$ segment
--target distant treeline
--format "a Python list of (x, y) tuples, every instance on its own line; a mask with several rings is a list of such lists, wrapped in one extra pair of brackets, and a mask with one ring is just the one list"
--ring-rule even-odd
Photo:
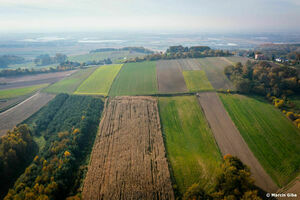
[(142, 53), (146, 54), (150, 54), (154, 53), (154, 51), (147, 49), (143, 47), (125, 47), (123, 48), (104, 48), (93, 50), (90, 51), (90, 53), (102, 52), (117, 51), (128, 51)]
[(300, 82), (296, 68), (288, 66), (283, 67), (275, 64), (271, 64), (266, 61), (254, 62), (248, 61), (244, 65), (240, 63), (234, 65), (230, 65), (225, 68), (224, 72), (227, 76), (233, 82), (237, 89), (239, 91), (243, 93), (253, 93), (263, 95), (268, 95), (276, 96), (296, 94), (300, 92)]
[(71, 70), (75, 69), (77, 67), (70, 66), (72, 67), (67, 67), (61, 66), (63, 67), (57, 66), (56, 68), (52, 67), (48, 69), (20, 69), (22, 68), (14, 69), (7, 69), (0, 71), (0, 77), (20, 76), (25, 75), (31, 75), (45, 73), (57, 72)]
[(152, 61), (153, 60), (170, 59), (191, 58), (211, 57), (216, 56), (229, 56), (233, 55), (228, 51), (218, 50), (214, 50), (207, 46), (200, 46), (184, 47), (180, 45), (178, 46), (172, 46), (167, 49), (165, 53), (159, 52), (161, 53), (151, 54), (147, 55), (143, 57), (139, 57), (126, 60), (125, 63), (128, 62), (140, 62), (148, 60)]
[(42, 66), (58, 63), (62, 63), (66, 61), (67, 57), (66, 55), (59, 53), (58, 53), (53, 57), (51, 57), (47, 54), (40, 55), (35, 58), (37, 59), (34, 59), (34, 63), (38, 66)]
[(25, 62), (25, 59), (21, 57), (13, 55), (2, 55), (4, 56), (0, 56), (0, 68), (5, 68), (9, 66), (7, 65), (16, 64), (20, 64)]

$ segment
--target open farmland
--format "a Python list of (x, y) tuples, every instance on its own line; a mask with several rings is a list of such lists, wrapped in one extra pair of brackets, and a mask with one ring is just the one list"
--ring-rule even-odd
[(207, 57), (209, 58), (204, 58), (198, 59), (199, 64), (200, 62), (201, 67), (206, 73), (207, 78), (215, 89), (228, 89), (233, 90), (235, 89), (233, 85), (224, 74), (224, 69), (229, 63), (223, 60), (219, 57)]
[(6, 83), (2, 85), (0, 85), (0, 89), (9, 89), (22, 87), (35, 85), (44, 84), (54, 83), (72, 74), (78, 70), (69, 70), (71, 71), (67, 71), (48, 73), (44, 73), (33, 75), (16, 76), (10, 77), (1, 77), (0, 80), (1, 83)]
[(106, 52), (99, 52), (84, 54), (80, 55), (76, 55), (68, 57), (69, 62), (70, 61), (83, 63), (81, 62), (98, 61), (99, 61), (110, 58), (113, 62), (119, 62), (117, 61), (122, 60), (125, 58), (133, 58), (145, 55), (146, 54), (136, 52), (124, 51), (108, 51)]
[(115, 77), (116, 77), (120, 70), (122, 66), (122, 64), (116, 64), (114, 65), (107, 65), (98, 67), (93, 74), (90, 75), (78, 88), (75, 92), (75, 94), (96, 95), (102, 95), (107, 96), (108, 93)]
[(11, 129), (15, 126), (23, 121), (33, 114), (50, 101), (55, 95), (48, 94), (42, 93), (37, 93), (19, 104), (9, 109), (2, 113), (0, 113), (0, 136), (5, 134), (7, 130)]
[(122, 68), (119, 73), (116, 77), (111, 87), (109, 94), (109, 96), (132, 95), (138, 95), (155, 94), (157, 93), (156, 70), (155, 66), (155, 62), (142, 62), (140, 63), (126, 63)]
[(47, 86), (49, 84), (42, 84), (40, 85), (35, 85), (26, 87), (11, 89), (0, 90), (0, 99), (4, 99), (15, 98), (21, 96), (30, 94), (42, 88)]
[(157, 103), (156, 98), (146, 97), (117, 97), (109, 101), (105, 109), (99, 129), (99, 134), (97, 137), (94, 145), (90, 163), (83, 187), (83, 199), (146, 199), (174, 199), (168, 167), (160, 125)]
[(213, 188), (218, 170), (222, 161), (220, 153), (208, 124), (195, 96), (184, 96), (180, 97), (165, 97), (159, 98), (159, 107), (166, 147), (174, 178), (178, 189), (181, 194), (184, 194), (188, 187), (195, 183), (199, 183), (201, 187), (208, 191)]
[(242, 62), (240, 63), (245, 64), (249, 59), (245, 57), (232, 56), (230, 57), (225, 57), (221, 58), (225, 61), (226, 61), (230, 64), (234, 64), (238, 62)]
[(179, 59), (178, 61), (183, 71), (184, 70), (201, 70), (201, 68), (200, 63), (196, 60), (198, 59)]
[(228, 154), (236, 156), (249, 166), (257, 185), (263, 189), (267, 191), (271, 191), (275, 192), (277, 188), (273, 181), (260, 164), (251, 151), (235, 126), (231, 120), (218, 96), (215, 92), (209, 92), (205, 93), (198, 93), (198, 99), (204, 112), (206, 117), (213, 132), (214, 136), (223, 155), (227, 155)]
[(203, 91), (214, 90), (214, 89), (208, 80), (206, 76), (205, 71), (201, 70), (196, 70), (198, 71), (183, 71), (183, 75), (188, 89), (190, 92)]
[(82, 82), (86, 79), (94, 72), (96, 68), (94, 67), (92, 68), (90, 68), (84, 69), (72, 74), (71, 76), (67, 77), (60, 81), (48, 87), (44, 90), (45, 92), (54, 93), (68, 93), (70, 94), (74, 92)]
[(187, 92), (187, 90), (181, 68), (179, 63), (178, 60), (160, 60), (158, 61), (157, 62), (157, 73), (158, 89), (160, 93), (174, 93)]
[(300, 161), (300, 131), (293, 125), (291, 121), (284, 116), (281, 112), (262, 98), (251, 98), (239, 95), (230, 95), (220, 94), (221, 99), (230, 116), (248, 145), (261, 164), (272, 178), (279, 186), (283, 186), (293, 179), (299, 173)]

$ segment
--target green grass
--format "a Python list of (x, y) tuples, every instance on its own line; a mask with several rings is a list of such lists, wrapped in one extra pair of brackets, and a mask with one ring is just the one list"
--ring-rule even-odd
[(81, 70), (62, 80), (44, 89), (45, 92), (52, 93), (65, 93), (72, 94), (79, 86), (82, 82), (86, 79), (94, 72), (96, 68), (94, 66), (93, 68), (89, 68)]
[(37, 91), (37, 90), (47, 86), (49, 84), (41, 84), (39, 85), (35, 85), (26, 87), (10, 89), (0, 90), (0, 99), (4, 99), (13, 98), (20, 96), (26, 95), (34, 92)]
[(110, 96), (131, 95), (135, 95), (156, 94), (157, 92), (156, 69), (156, 67), (155, 62), (142, 62), (138, 63), (129, 63), (125, 64), (116, 78), (113, 83), (109, 94)]
[(254, 97), (256, 98), (250, 98), (245, 96), (237, 95), (219, 94), (224, 105), (236, 126), (252, 151), (267, 172), (279, 186), (283, 186), (296, 177), (299, 172), (300, 162), (300, 131), (279, 110), (262, 98)]
[(206, 76), (205, 71), (201, 70), (196, 70), (198, 71), (183, 71), (183, 75), (188, 89), (189, 89), (190, 92), (203, 91), (214, 90), (214, 89), (210, 83)]
[(180, 97), (163, 97), (159, 98), (159, 105), (160, 115), (162, 123), (163, 131), (168, 158), (170, 162), (173, 176), (175, 179), (178, 189), (181, 194), (184, 194), (188, 187), (195, 183), (199, 183), (207, 191), (211, 190), (215, 183), (215, 178), (219, 171), (222, 160), (220, 152), (215, 141), (211, 130), (199, 105), (195, 96), (184, 96)]
[(107, 96), (108, 93), (110, 89), (112, 83), (114, 79), (122, 67), (122, 64), (117, 64), (113, 65), (109, 65), (101, 66), (95, 70), (95, 72), (88, 77), (78, 88), (75, 92), (74, 94), (96, 95), (100, 95)]
[(29, 62), (27, 63), (19, 64), (9, 65), (8, 68), (13, 69), (19, 69), (17, 68), (26, 69), (32, 69), (30, 68), (39, 69), (49, 69), (51, 67), (55, 68), (60, 64), (58, 63), (48, 65), (40, 66), (35, 65), (35, 63), (33, 62)]

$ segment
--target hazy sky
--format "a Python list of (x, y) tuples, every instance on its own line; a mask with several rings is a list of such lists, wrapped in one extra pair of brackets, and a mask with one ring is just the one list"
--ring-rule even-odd
[(113, 30), (170, 31), (197, 31), (208, 32), (215, 31), (238, 32), (257, 31), (261, 32), (270, 31), (300, 31), (299, 20), (300, 22), (300, 0), (0, 0), (0, 32), (36, 32), (59, 31), (90, 31)]

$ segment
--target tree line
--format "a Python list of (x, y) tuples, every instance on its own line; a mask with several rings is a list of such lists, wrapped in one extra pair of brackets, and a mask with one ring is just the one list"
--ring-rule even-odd
[(120, 51), (127, 51), (140, 53), (149, 54), (151, 54), (155, 52), (149, 49), (147, 49), (143, 47), (124, 47), (122, 48), (104, 48), (92, 50), (91, 49), (90, 53), (103, 52)]
[(14, 187), (9, 190), (4, 200), (19, 199), (23, 199), (27, 200), (32, 199), (80, 199), (80, 188), (84, 175), (87, 170), (87, 157), (90, 153), (97, 130), (101, 112), (103, 108), (103, 102), (98, 98), (86, 96), (75, 96), (64, 94), (60, 94), (45, 107), (25, 121), (32, 130), (32, 134), (36, 137), (43, 137), (45, 140), (45, 144), (39, 152), (34, 158), (32, 162), (14, 184)]
[(58, 63), (62, 63), (66, 61), (67, 57), (66, 55), (59, 53), (55, 53), (57, 54), (53, 57), (50, 57), (49, 54), (45, 54), (37, 56), (34, 60), (34, 63), (38, 66), (42, 66)]
[(124, 61), (125, 63), (130, 62), (140, 62), (148, 60), (149, 61), (167, 59), (171, 59), (192, 58), (200, 58), (204, 57), (223, 56), (229, 56), (233, 55), (228, 51), (218, 50), (214, 50), (207, 46), (200, 46), (184, 47), (180, 45), (178, 46), (171, 46), (164, 52), (157, 53), (146, 55), (142, 57), (131, 58)]
[(288, 66), (280, 66), (270, 63), (266, 61), (255, 62), (247, 61), (245, 64), (237, 63), (235, 65), (231, 65), (227, 66), (224, 70), (225, 75), (233, 82), (237, 89), (239, 91), (243, 93), (252, 93), (261, 95), (265, 95), (269, 94), (273, 96), (290, 95), (300, 92), (300, 81), (298, 77), (298, 73), (296, 68)]
[(0, 56), (0, 68), (6, 68), (9, 66), (7, 65), (16, 64), (20, 64), (25, 62), (25, 59), (21, 57), (13, 55), (4, 55)]

